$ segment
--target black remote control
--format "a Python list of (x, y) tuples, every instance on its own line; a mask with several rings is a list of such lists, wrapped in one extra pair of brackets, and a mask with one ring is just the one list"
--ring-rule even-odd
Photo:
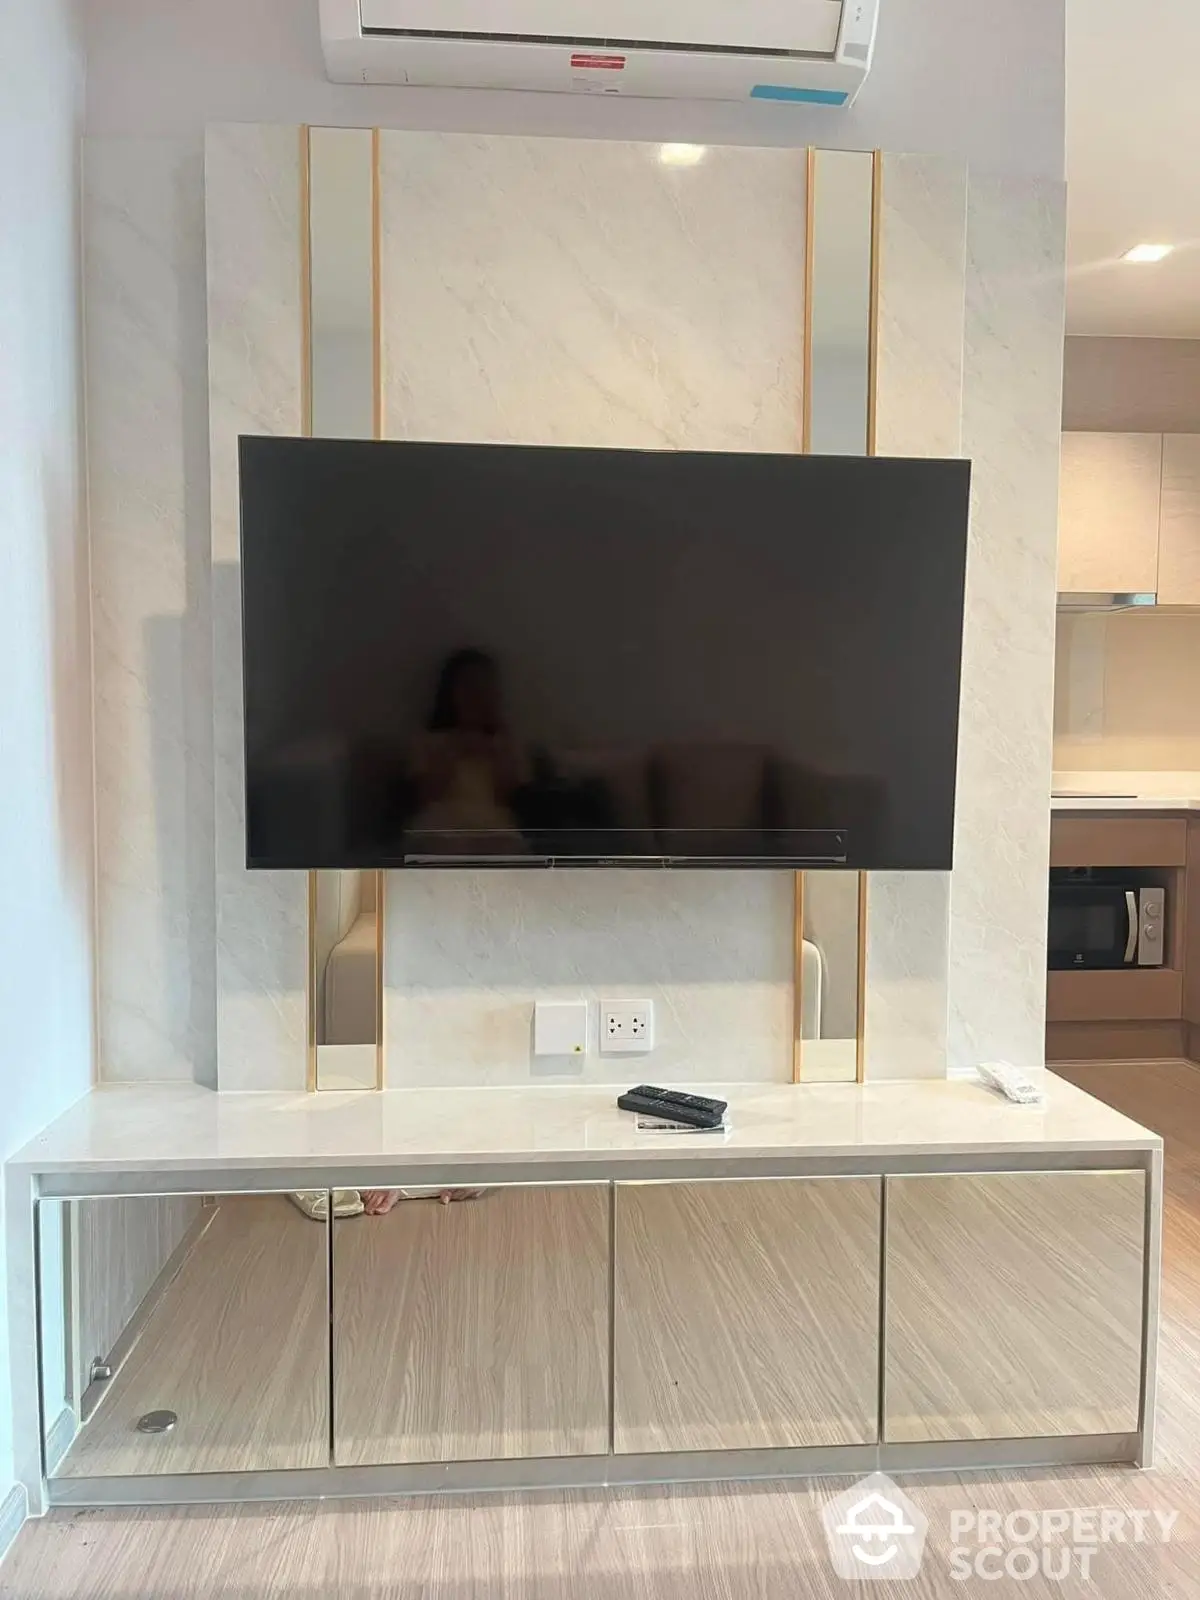
[(728, 1102), (691, 1095), (684, 1092), (643, 1085), (620, 1095), (617, 1103), (619, 1108), (658, 1118), (663, 1121), (676, 1122), (704, 1129), (712, 1129), (721, 1126)]

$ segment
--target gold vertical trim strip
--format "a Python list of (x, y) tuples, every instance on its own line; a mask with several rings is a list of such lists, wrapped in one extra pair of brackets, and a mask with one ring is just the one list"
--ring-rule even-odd
[[(377, 441), (385, 438), (385, 416), (383, 380), (381, 131), (378, 127), (372, 130), (372, 231), (373, 413), (374, 436)], [(375, 894), (376, 918), (376, 1091), (385, 1089), (387, 1068), (384, 983), (385, 978), (386, 898), (387, 872), (380, 869), (376, 874)]]
[(386, 1083), (386, 1059), (384, 961), (386, 918), (386, 896), (387, 872), (380, 869), (376, 875), (376, 1090), (384, 1090)]
[(374, 436), (378, 441), (385, 437), (383, 379), (382, 269), (381, 166), (381, 130), (376, 128), (372, 130), (372, 278), (373, 331)]
[(311, 437), (313, 424), (312, 295), (311, 128), (305, 125), (300, 128), (300, 233), (301, 307), (301, 434), (306, 437)]
[[(301, 360), (300, 431), (304, 437), (311, 437), (313, 422), (312, 371), (311, 129), (307, 124), (299, 128)], [(306, 979), (306, 1091), (314, 1094), (318, 1089), (317, 1023), (317, 874), (310, 870), (307, 876)]]
[(861, 1085), (865, 1080), (865, 1036), (868, 891), (868, 873), (860, 872), (858, 876), (858, 969), (856, 1027), (856, 1082)]
[(310, 1094), (318, 1090), (318, 1034), (317, 999), (318, 991), (316, 922), (317, 918), (318, 874), (310, 870), (307, 876), (307, 931), (306, 992), (307, 1047), (306, 1088)]
[(793, 1048), (792, 1079), (793, 1083), (801, 1082), (803, 1066), (803, 966), (805, 874), (801, 871), (794, 873), (794, 924), (793, 1019)]
[[(882, 258), (883, 182), (883, 151), (873, 152), (868, 370), (867, 455), (877, 455), (879, 351), (880, 323), (880, 293)], [(868, 873), (862, 872), (859, 876), (858, 903), (858, 986), (856, 1064), (856, 1082), (864, 1084), (866, 1063), (865, 1030), (867, 979), (867, 940), (869, 893)]]
[[(802, 378), (800, 452), (807, 455), (811, 450), (812, 406), (812, 351), (816, 150), (810, 146), (806, 152), (806, 173), (802, 348)], [(805, 874), (801, 871), (794, 874), (793, 983), (793, 1045), (792, 1082), (802, 1081), (804, 1052), (803, 1027), (803, 949)]]
[(877, 452), (878, 371), (879, 367), (879, 313), (881, 266), (883, 152), (877, 149), (873, 154), (869, 322), (868, 374), (867, 455), (873, 457)]
[(815, 217), (816, 169), (816, 149), (810, 146), (807, 150), (806, 204), (804, 283), (801, 421), (801, 453), (811, 453), (812, 417), (812, 348)]

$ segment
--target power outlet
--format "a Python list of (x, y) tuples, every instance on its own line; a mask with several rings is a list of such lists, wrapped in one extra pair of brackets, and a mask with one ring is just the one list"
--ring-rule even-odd
[(645, 1054), (654, 1050), (654, 1002), (647, 1000), (629, 1000), (625, 1001), (602, 1001), (600, 1007), (600, 1048), (602, 1054)]

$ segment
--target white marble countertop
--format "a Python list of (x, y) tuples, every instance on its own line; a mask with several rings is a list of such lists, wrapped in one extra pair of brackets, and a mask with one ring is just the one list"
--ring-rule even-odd
[(700, 1091), (730, 1100), (729, 1131), (697, 1137), (638, 1131), (634, 1117), (615, 1108), (616, 1087), (550, 1087), (389, 1091), (381, 1094), (221, 1094), (190, 1086), (111, 1086), (92, 1091), (16, 1154), (9, 1166), (40, 1173), (161, 1172), (304, 1167), (317, 1177), (321, 1168), (490, 1164), (568, 1163), (601, 1168), (606, 1160), (643, 1156), (682, 1164), (719, 1158), (890, 1156), (1059, 1150), (1146, 1150), (1160, 1148), (1161, 1139), (1065, 1081), (1045, 1073), (1046, 1107), (1015, 1107), (974, 1080), (956, 1079), (870, 1085), (703, 1085)]
[(1119, 771), (1059, 771), (1053, 776), (1052, 808), (1053, 812), (1186, 811), (1200, 810), (1200, 772)]

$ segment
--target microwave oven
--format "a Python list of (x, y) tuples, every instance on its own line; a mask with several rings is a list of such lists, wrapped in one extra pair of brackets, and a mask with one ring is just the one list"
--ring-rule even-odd
[(1163, 888), (1092, 881), (1052, 882), (1050, 891), (1048, 957), (1049, 970), (1084, 970), (1163, 966), (1165, 959), (1166, 892)]

